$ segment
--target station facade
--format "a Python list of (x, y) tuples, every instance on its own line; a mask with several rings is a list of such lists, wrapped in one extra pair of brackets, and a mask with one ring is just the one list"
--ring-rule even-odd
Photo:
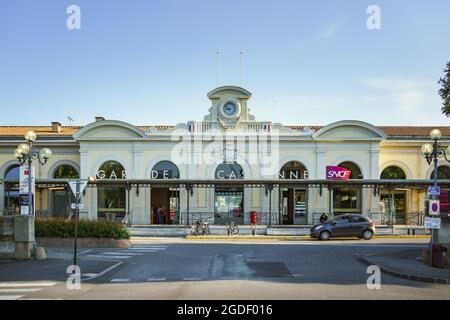
[[(350, 170), (350, 179), (390, 179), (409, 180), (432, 179), (433, 169), (420, 153), (421, 146), (429, 140), (429, 132), (436, 127), (375, 126), (365, 121), (343, 120), (323, 126), (285, 125), (256, 119), (250, 111), (249, 104), (251, 93), (243, 88), (234, 86), (224, 86), (213, 90), (207, 94), (211, 104), (207, 114), (202, 121), (190, 121), (171, 126), (137, 126), (118, 120), (108, 120), (98, 116), (94, 122), (82, 127), (62, 126), (57, 121), (46, 127), (0, 126), (0, 178), (5, 180), (0, 185), (0, 215), (18, 214), (18, 189), (11, 183), (11, 179), (18, 179), (18, 161), (12, 156), (18, 144), (24, 142), (23, 134), (30, 129), (37, 133), (36, 147), (49, 147), (54, 155), (45, 166), (35, 162), (37, 180), (72, 179), (94, 176), (99, 180), (172, 180), (226, 180), (327, 179), (327, 166), (338, 166)], [(398, 188), (378, 193), (357, 186), (336, 188), (330, 194), (315, 188), (277, 188), (268, 196), (265, 189), (222, 184), (218, 187), (194, 189), (189, 200), (189, 211), (209, 219), (216, 224), (226, 224), (232, 216), (239, 223), (248, 223), (250, 211), (262, 213), (272, 212), (275, 216), (273, 224), (313, 224), (322, 213), (363, 213), (377, 220), (381, 220), (387, 199), (396, 214), (397, 223), (407, 223), (408, 217), (423, 212), (426, 190)], [(119, 222), (126, 218), (131, 224), (172, 224), (183, 223), (183, 215), (187, 210), (187, 191), (179, 186), (143, 188), (128, 193), (125, 187), (98, 186), (87, 190), (82, 200), (84, 207), (80, 217), (88, 219), (111, 219)], [(62, 187), (36, 189), (36, 215), (43, 217), (68, 217), (71, 211), (70, 204), (73, 200), (69, 189)], [(443, 162), (439, 164), (439, 179), (450, 179), (449, 163)], [(450, 142), (450, 127), (438, 127), (443, 132), (442, 143), (446, 147)]]

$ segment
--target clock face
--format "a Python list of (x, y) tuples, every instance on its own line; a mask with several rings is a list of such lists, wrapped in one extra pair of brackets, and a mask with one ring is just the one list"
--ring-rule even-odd
[(231, 102), (227, 102), (223, 105), (223, 109), (222, 110), (224, 115), (230, 117), (234, 116), (237, 112), (238, 110), (236, 104), (230, 101)]

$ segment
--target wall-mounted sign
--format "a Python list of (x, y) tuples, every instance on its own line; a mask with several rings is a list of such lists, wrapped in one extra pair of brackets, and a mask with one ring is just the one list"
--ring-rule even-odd
[(351, 171), (348, 169), (342, 167), (336, 166), (326, 166), (326, 179), (329, 180), (346, 180), (350, 178)]
[(295, 170), (282, 170), (279, 175), (279, 178), (282, 179), (308, 179), (308, 171), (304, 170), (305, 171)]
[(429, 214), (432, 215), (439, 215), (440, 213), (440, 201), (438, 200), (429, 200)]
[(98, 180), (99, 178), (100, 180), (105, 179), (127, 179), (126, 171), (125, 170), (121, 170), (117, 172), (115, 171), (117, 170), (112, 170), (109, 172), (104, 171), (106, 170), (99, 170), (96, 175)]
[(424, 227), (428, 228), (429, 229), (440, 229), (441, 223), (441, 218), (429, 217), (425, 217), (424, 222)]
[(215, 179), (244, 179), (244, 175), (242, 167), (238, 164), (234, 163), (222, 163), (224, 164), (219, 164), (216, 170), (215, 175)]
[(151, 179), (178, 179), (180, 178), (180, 174), (177, 166), (173, 163), (169, 161), (162, 161), (158, 163), (152, 168), (150, 175), (151, 175)]

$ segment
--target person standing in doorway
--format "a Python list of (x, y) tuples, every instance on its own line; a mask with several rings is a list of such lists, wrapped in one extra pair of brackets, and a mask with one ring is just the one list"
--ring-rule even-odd
[(164, 207), (161, 205), (160, 205), (157, 212), (159, 221), (159, 224), (164, 224), (164, 220), (165, 212)]

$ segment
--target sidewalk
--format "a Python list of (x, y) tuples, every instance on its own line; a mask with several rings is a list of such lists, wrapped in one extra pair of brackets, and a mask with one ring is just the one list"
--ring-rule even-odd
[(450, 284), (450, 268), (448, 267), (441, 269), (432, 267), (426, 264), (420, 259), (422, 250), (409, 250), (407, 251), (403, 251), (386, 254), (381, 254), (361, 257), (360, 260), (370, 265), (375, 265), (379, 266), (382, 272), (398, 277), (411, 280), (434, 283)]

